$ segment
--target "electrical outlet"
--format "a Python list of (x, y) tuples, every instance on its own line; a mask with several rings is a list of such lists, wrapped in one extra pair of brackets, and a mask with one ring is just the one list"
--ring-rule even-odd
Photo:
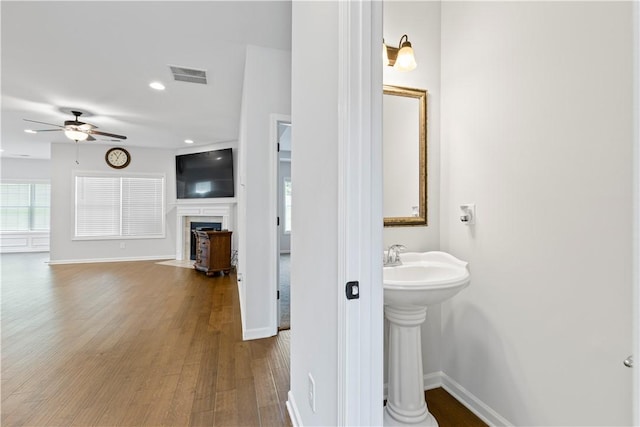
[(314, 414), (316, 412), (315, 399), (316, 393), (315, 386), (315, 382), (311, 373), (308, 373), (308, 396), (309, 404)]
[(120, 242), (120, 249), (125, 249), (126, 245), (125, 242)]

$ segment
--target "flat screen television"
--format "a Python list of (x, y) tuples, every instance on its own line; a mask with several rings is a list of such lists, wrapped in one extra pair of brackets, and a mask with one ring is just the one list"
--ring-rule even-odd
[(219, 198), (234, 197), (233, 153), (231, 148), (183, 155), (176, 155), (176, 177), (177, 199)]

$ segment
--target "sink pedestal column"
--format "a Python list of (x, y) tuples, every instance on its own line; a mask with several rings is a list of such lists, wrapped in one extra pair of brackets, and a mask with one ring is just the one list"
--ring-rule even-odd
[(429, 412), (425, 401), (424, 392), (420, 326), (426, 319), (427, 307), (397, 307), (384, 305), (385, 317), (390, 321), (389, 338), (389, 357), (388, 362), (389, 370), (387, 403), (384, 409), (384, 426), (403, 426), (407, 425), (428, 426), (438, 427), (436, 419)]

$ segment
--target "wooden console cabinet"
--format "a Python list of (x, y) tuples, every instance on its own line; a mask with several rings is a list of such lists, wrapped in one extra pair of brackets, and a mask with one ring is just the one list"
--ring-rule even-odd
[(222, 272), (228, 274), (232, 268), (231, 263), (231, 231), (207, 231), (199, 230), (195, 231), (196, 237), (196, 260), (193, 267), (197, 270), (205, 272), (208, 277), (216, 272)]

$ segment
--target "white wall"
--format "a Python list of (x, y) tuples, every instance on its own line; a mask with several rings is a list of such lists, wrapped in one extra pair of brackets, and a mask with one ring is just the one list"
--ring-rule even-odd
[(239, 263), (238, 267), (243, 325), (243, 335), (245, 339), (266, 337), (277, 333), (276, 306), (276, 264), (278, 251), (276, 238), (276, 212), (269, 212), (267, 207), (277, 198), (276, 191), (272, 194), (269, 186), (271, 174), (277, 174), (276, 165), (272, 168), (269, 161), (272, 157), (270, 135), (272, 114), (289, 115), (291, 111), (291, 52), (248, 45), (246, 56), (239, 144), (239, 169), (238, 203)]
[[(1, 180), (5, 181), (9, 180), (30, 181), (50, 181), (50, 161), (47, 159), (34, 159), (12, 158), (1, 157), (0, 160), (0, 172)], [(50, 233), (47, 231), (44, 232), (39, 231), (35, 232), (10, 232), (0, 233), (0, 252), (44, 252), (49, 251), (50, 239)]]
[(427, 172), (428, 176), (427, 189), (428, 193), (427, 204), (428, 226), (384, 227), (384, 243), (385, 247), (398, 243), (403, 244), (411, 251), (425, 251), (438, 249), (440, 244), (440, 90), (440, 1), (389, 1), (383, 3), (383, 30), (384, 40), (388, 45), (398, 47), (398, 42), (403, 35), (407, 34), (414, 50), (418, 67), (410, 72), (397, 71), (392, 67), (385, 66), (383, 72), (383, 84), (423, 89), (428, 90), (427, 107)]
[[(76, 146), (72, 144), (53, 143), (51, 147), (51, 237), (50, 258), (52, 262), (70, 262), (105, 261), (135, 259), (167, 259), (175, 257), (175, 241), (176, 219), (175, 206), (169, 204), (165, 213), (166, 221), (166, 238), (156, 239), (88, 240), (73, 241), (73, 220), (74, 188), (72, 174), (74, 170), (107, 172), (112, 173), (116, 170), (108, 166), (105, 161), (105, 152), (112, 147), (99, 144), (81, 143), (78, 153), (79, 166), (76, 162)], [(130, 164), (123, 173), (152, 173), (165, 174), (166, 199), (168, 203), (175, 200), (175, 152), (168, 150), (161, 150), (132, 147), (127, 147), (132, 159)], [(126, 244), (124, 248), (120, 247), (122, 243)]]
[[(335, 393), (337, 389), (337, 298), (338, 262), (337, 258), (338, 146), (338, 91), (337, 42), (338, 2), (293, 2), (292, 75), (292, 139), (296, 145), (292, 154), (293, 208), (291, 276), (291, 386), (290, 398), (295, 402), (303, 425), (337, 425), (337, 401)], [(312, 374), (316, 383), (316, 412), (312, 411), (308, 403), (308, 373)]]
[(11, 158), (2, 157), (0, 160), (0, 172), (2, 180), (27, 180), (31, 179), (38, 180), (49, 180), (51, 176), (50, 169), (50, 160), (46, 159), (33, 159)]
[[(445, 2), (442, 6), (442, 249), (470, 262), (471, 286), (443, 306), (443, 369), (447, 375), (515, 425), (631, 425), (631, 372), (621, 362), (631, 351), (632, 122), (631, 9), (630, 2)], [(477, 223), (472, 229), (459, 223), (459, 204), (477, 203)]]
[[(428, 90), (427, 107), (427, 189), (428, 193), (427, 202), (428, 226), (396, 227), (384, 227), (384, 247), (397, 243), (405, 245), (409, 251), (427, 251), (440, 249), (440, 17), (440, 1), (391, 1), (383, 3), (383, 31), (385, 42), (396, 47), (403, 34), (407, 34), (414, 50), (418, 67), (410, 72), (401, 72), (385, 65), (383, 77), (384, 84), (423, 89)], [(421, 326), (424, 375), (428, 375), (442, 370), (441, 355), (441, 322), (440, 305), (429, 307), (427, 321)], [(385, 364), (385, 383), (387, 376), (387, 370)], [(385, 341), (385, 355), (388, 350)]]

